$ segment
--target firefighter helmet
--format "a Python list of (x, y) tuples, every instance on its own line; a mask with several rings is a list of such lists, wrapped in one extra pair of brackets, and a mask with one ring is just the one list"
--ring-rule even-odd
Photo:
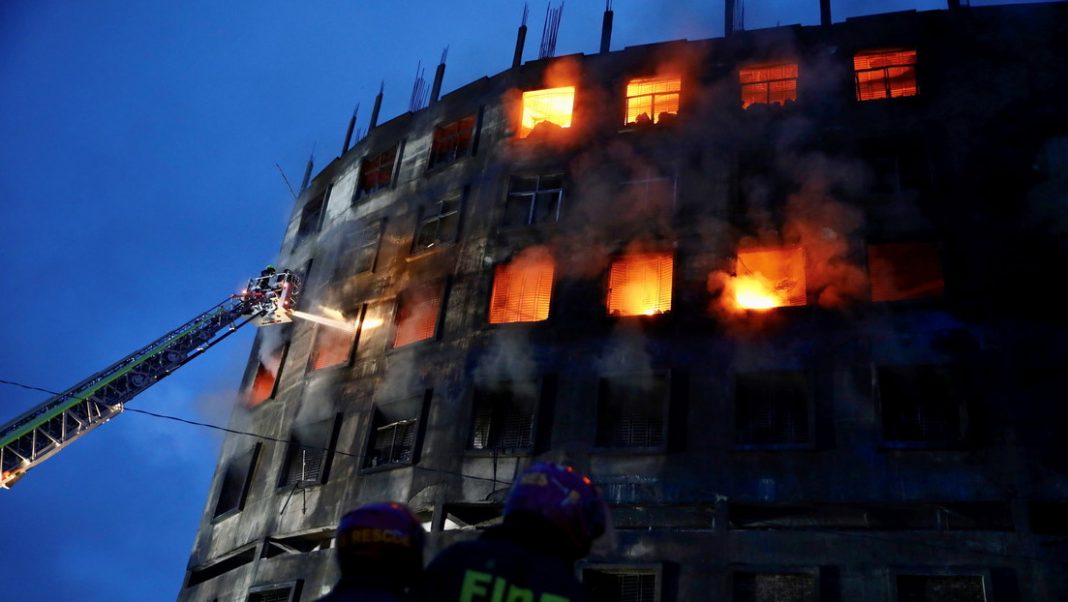
[(336, 537), (339, 565), (344, 576), (360, 576), (403, 584), (411, 581), (411, 575), (419, 575), (422, 570), (425, 533), (420, 521), (405, 505), (394, 502), (364, 505), (345, 514), (339, 522)]
[(548, 462), (536, 462), (520, 474), (508, 495), (503, 512), (505, 523), (509, 522), (509, 517), (521, 514), (538, 514), (559, 531), (569, 545), (571, 555), (578, 559), (588, 554), (592, 542), (605, 532), (607, 524), (607, 512), (604, 500), (589, 478), (575, 471), (572, 467)]

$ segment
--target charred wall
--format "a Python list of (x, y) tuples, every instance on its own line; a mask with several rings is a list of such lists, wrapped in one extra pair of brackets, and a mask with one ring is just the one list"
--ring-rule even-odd
[[(342, 316), (360, 327), (342, 337), (304, 320), (259, 335), (246, 377), (250, 387), (265, 365), (278, 365), (270, 398), (234, 413), (233, 426), (271, 439), (227, 438), (180, 599), (244, 599), (252, 589), (300, 582), (300, 599), (313, 600), (336, 580), (329, 537), (341, 514), (364, 502), (401, 499), (423, 515), (432, 530), (430, 553), (495, 521), (512, 475), (538, 457), (566, 461), (591, 474), (611, 502), (616, 529), (579, 570), (589, 584), (645, 582), (656, 600), (756, 599), (777, 587), (815, 600), (896, 599), (955, 588), (967, 600), (1047, 599), (1068, 587), (1061, 571), (1068, 491), (1063, 437), (1066, 345), (1057, 285), (1065, 276), (1066, 79), (1063, 73), (1068, 6), (1052, 4), (877, 15), (821, 27), (788, 27), (532, 62), (455, 90), (428, 108), (381, 124), (316, 176), (296, 204), (278, 263), (307, 273), (303, 310)], [(747, 251), (803, 249), (802, 283), (782, 281), (791, 303), (765, 312), (734, 306)], [(504, 267), (529, 261), (531, 248), (554, 259), (546, 316), (518, 323), (490, 323)], [(607, 311), (626, 257), (669, 256), (668, 311), (621, 317)], [(913, 93), (859, 102), (855, 56), (869, 50), (915, 50)], [(626, 123), (628, 82), (667, 74), (679, 82), (677, 111), (656, 123)], [(575, 86), (572, 125), (520, 135), (524, 91)], [(793, 98), (743, 107), (739, 68), (787, 62), (798, 65)]]

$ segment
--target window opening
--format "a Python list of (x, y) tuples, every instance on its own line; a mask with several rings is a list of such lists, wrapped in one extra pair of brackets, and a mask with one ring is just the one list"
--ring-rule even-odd
[(741, 445), (789, 445), (804, 444), (810, 442), (810, 388), (807, 378), (800, 372), (757, 372), (737, 374), (735, 385), (735, 406), (736, 442)]
[(596, 446), (621, 448), (638, 447), (658, 447), (665, 444), (668, 407), (670, 397), (669, 380), (667, 374), (645, 374), (601, 379), (596, 439)]
[(739, 69), (739, 79), (741, 87), (741, 97), (743, 110), (755, 104), (773, 104), (784, 105), (797, 99), (798, 63), (778, 63), (776, 64), (753, 65)]
[(314, 371), (348, 363), (355, 339), (355, 332), (347, 330), (320, 325), (317, 328), (311, 354), (311, 370)]
[(881, 413), (884, 441), (891, 442), (929, 444), (935, 445), (959, 443), (963, 438), (963, 412), (962, 403), (949, 367), (936, 365), (915, 366), (881, 366), (877, 368), (877, 392)]
[(374, 271), (381, 237), (382, 226), (380, 222), (359, 227), (347, 233), (343, 247), (342, 253), (335, 270), (335, 278), (340, 279), (351, 275)]
[(917, 51), (908, 49), (894, 50), (864, 51), (856, 54), (854, 58), (856, 96), (858, 101), (864, 101), (897, 97), (914, 96), (918, 94), (916, 79)]
[(426, 209), (420, 220), (414, 240), (413, 251), (420, 251), (430, 249), (437, 245), (455, 241), (458, 234), (459, 219), (461, 202), (460, 197), (456, 196), (439, 201)]
[(476, 125), (476, 117), (472, 115), (435, 128), (429, 161), (430, 168), (446, 164), (466, 155), (471, 146)]
[(338, 417), (299, 428), (292, 433), (288, 447), (286, 459), (278, 487), (284, 487), (325, 482), (331, 457), (336, 443), (337, 429), (340, 425)]
[(330, 191), (329, 190), (308, 201), (302, 209), (296, 239), (296, 244), (300, 244), (303, 240), (319, 231), (323, 219), (325, 203)]
[(250, 485), (253, 468), (260, 449), (260, 443), (256, 443), (252, 448), (240, 455), (233, 457), (226, 463), (220, 489), (218, 500), (214, 511), (213, 518), (217, 518), (230, 512), (242, 510)]
[(803, 248), (798, 245), (784, 248), (739, 250), (737, 254), (736, 275), (733, 283), (734, 303), (739, 309), (754, 309), (759, 310), (787, 306), (801, 306), (807, 304), (805, 269), (805, 257)]
[(936, 297), (942, 296), (944, 292), (944, 282), (937, 245), (933, 243), (918, 242), (868, 244), (868, 266), (872, 301), (881, 302)]
[(248, 602), (296, 602), (300, 597), (303, 582), (299, 579), (297, 582), (281, 586), (276, 585), (262, 586), (254, 588), (249, 592)]
[(361, 164), (357, 194), (368, 194), (387, 187), (390, 185), (398, 147), (395, 146), (376, 155), (365, 158)]
[(420, 428), (419, 421), (425, 418), (426, 401), (429, 397), (429, 392), (419, 396), (392, 402), (375, 407), (365, 455), (363, 462), (363, 468), (409, 465), (418, 461), (418, 453), (420, 442)]
[(598, 569), (587, 568), (583, 570), (583, 583), (592, 600), (599, 602), (654, 602), (658, 601), (657, 592), (657, 574), (655, 570), (648, 569), (622, 568), (610, 569), (606, 568)]
[(504, 222), (505, 226), (526, 225), (559, 221), (564, 193), (562, 173), (550, 175), (527, 177), (511, 177), (509, 187)]
[(629, 80), (626, 91), (627, 116), (624, 125), (635, 126), (658, 124), (673, 121), (678, 114), (681, 85), (681, 78), (676, 76), (666, 77), (641, 78)]
[(735, 572), (733, 576), (733, 593), (732, 602), (815, 602), (819, 600), (816, 575), (807, 573), (771, 572)]
[(418, 287), (407, 291), (400, 296), (396, 317), (396, 325), (394, 337), (394, 347), (400, 347), (421, 341), (434, 338), (441, 311), (443, 286), (434, 286)]
[(525, 251), (508, 263), (499, 265), (495, 268), (493, 288), (490, 302), (489, 323), (529, 322), (546, 320), (549, 313), (555, 267), (554, 259), (548, 251), (539, 246)]
[(197, 568), (191, 570), (185, 586), (190, 587), (197, 585), (234, 570), (252, 562), (255, 560), (255, 546), (232, 554), (208, 565), (203, 565)]
[(570, 127), (572, 123), (572, 117), (575, 94), (575, 86), (526, 91), (522, 96), (522, 114), (519, 137), (523, 139), (536, 132)]
[(983, 577), (978, 575), (899, 575), (896, 580), (897, 584), (897, 599), (902, 602), (920, 602), (931, 600), (958, 602), (983, 602), (987, 601)]
[(527, 381), (520, 383), (501, 383), (491, 388), (476, 388), (473, 402), (474, 416), (469, 445), (469, 449), (484, 450), (528, 451), (533, 448), (535, 440), (538, 388), (534, 382)]
[(608, 310), (610, 315), (622, 316), (651, 315), (667, 312), (671, 310), (673, 271), (673, 256), (669, 253), (628, 254), (613, 262), (609, 271)]

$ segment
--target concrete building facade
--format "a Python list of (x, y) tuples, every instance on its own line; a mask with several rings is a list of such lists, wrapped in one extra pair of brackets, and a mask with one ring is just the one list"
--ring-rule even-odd
[(231, 427), (262, 436), (228, 435), (179, 597), (183, 600), (314, 600), (337, 580), (331, 541), (339, 516), (362, 503), (398, 499), (426, 518), (432, 553), (499, 520), (502, 500), (515, 473), (536, 459), (564, 461), (591, 475), (610, 502), (614, 527), (576, 571), (597, 600), (1059, 600), (1068, 593), (1068, 445), (1064, 436), (1068, 349), (1060, 290), (1068, 247), (1068, 2), (875, 15), (821, 26), (793, 26), (533, 61), (430, 99), (430, 106), (380, 124), (310, 180), (296, 203), (277, 263), (306, 275), (301, 310), (321, 318), (260, 332), (245, 376), (247, 406), (234, 414)]

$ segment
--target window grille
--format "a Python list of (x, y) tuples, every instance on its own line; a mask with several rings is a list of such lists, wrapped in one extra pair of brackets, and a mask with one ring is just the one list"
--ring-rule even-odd
[(762, 372), (737, 375), (735, 386), (735, 402), (736, 440), (738, 444), (749, 445), (802, 444), (810, 442), (810, 404), (809, 385), (803, 374), (795, 372)]
[(627, 255), (612, 262), (609, 275), (608, 308), (609, 314), (626, 316), (639, 315), (653, 315), (671, 310), (673, 271), (673, 256), (669, 253)]
[(413, 251), (426, 250), (440, 244), (455, 241), (458, 233), (460, 209), (460, 197), (453, 197), (439, 202), (430, 207), (421, 218), (413, 243)]
[[(532, 383), (526, 383), (518, 386), (510, 384), (500, 386), (494, 389), (477, 389), (474, 396), (474, 418), (469, 448), (479, 450), (529, 450), (534, 446), (535, 436), (535, 413), (537, 404), (536, 391)], [(530, 390), (522, 390), (525, 385)]]
[(571, 127), (575, 93), (574, 86), (537, 90), (524, 92), (522, 96), (522, 114), (519, 137), (525, 138), (537, 129), (544, 129), (543, 124), (551, 124), (563, 129)]
[(657, 572), (652, 570), (628, 569), (584, 569), (583, 574), (583, 581), (586, 589), (590, 594), (590, 598), (595, 602), (657, 602)]
[(364, 159), (361, 164), (358, 189), (358, 194), (368, 194), (390, 185), (397, 153), (397, 147), (393, 147), (385, 151), (373, 156)]
[(983, 577), (978, 575), (897, 575), (897, 598), (899, 602), (920, 602), (935, 601), (958, 602), (983, 602), (987, 601)]
[(407, 464), (412, 462), (415, 447), (417, 431), (417, 419), (411, 418), (375, 427), (364, 467), (372, 467), (389, 464)]
[(398, 307), (394, 343), (394, 347), (400, 347), (434, 337), (441, 309), (442, 292), (441, 287), (421, 287), (407, 291), (401, 296)]
[(787, 102), (797, 101), (798, 64), (794, 63), (781, 63), (779, 64), (756, 65), (745, 67), (739, 69), (739, 79), (741, 87), (741, 97), (743, 109), (747, 108), (755, 104), (774, 104), (783, 105)]
[(664, 445), (666, 440), (666, 428), (669, 398), (669, 382), (666, 375), (649, 374), (602, 379), (599, 398), (596, 445), (600, 447), (658, 447)]
[(735, 572), (733, 578), (733, 602), (817, 602), (819, 598), (816, 575), (803, 573)]
[(681, 85), (681, 79), (676, 76), (672, 77), (639, 78), (628, 81), (626, 92), (627, 115), (625, 125), (638, 125), (660, 123), (676, 116), (679, 110), (679, 104)]
[(283, 487), (307, 483), (320, 483), (325, 480), (328, 461), (333, 452), (337, 419), (330, 419), (305, 427), (292, 435), (288, 446), (286, 459), (278, 486)]
[(962, 412), (961, 401), (955, 388), (949, 368), (945, 366), (928, 365), (924, 366), (882, 366), (877, 369), (877, 391), (881, 412), (884, 440), (888, 442), (906, 442), (929, 444), (952, 444), (960, 441), (963, 436)]
[(944, 289), (944, 281), (937, 247), (934, 243), (916, 242), (873, 244), (868, 246), (868, 264), (872, 302), (882, 302), (934, 297), (942, 296)]
[(490, 304), (489, 323), (498, 323), (542, 321), (548, 318), (552, 292), (555, 266), (552, 256), (546, 251), (532, 251), (520, 255), (508, 264), (498, 265), (495, 270), (493, 288)]
[(429, 161), (430, 168), (446, 164), (466, 155), (471, 146), (476, 125), (476, 118), (472, 115), (435, 128)]
[(511, 177), (506, 206), (504, 226), (526, 225), (559, 221), (563, 198), (563, 176), (559, 174), (529, 177)]
[(855, 54), (854, 60), (856, 95), (858, 101), (863, 101), (897, 97), (914, 96), (918, 94), (916, 79), (917, 52), (913, 50), (894, 50), (866, 51)]
[(319, 325), (317, 329), (311, 355), (311, 371), (317, 370), (348, 363), (354, 341), (354, 332)]

